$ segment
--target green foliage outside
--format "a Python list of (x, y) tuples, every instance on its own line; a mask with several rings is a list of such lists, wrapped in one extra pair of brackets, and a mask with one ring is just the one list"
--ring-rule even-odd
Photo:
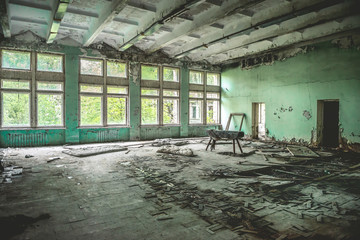
[(164, 99), (163, 102), (163, 123), (166, 124), (177, 124), (178, 122), (178, 100), (172, 99)]
[(213, 73), (208, 73), (207, 76), (207, 85), (219, 85), (219, 74)]
[(148, 80), (159, 80), (158, 75), (158, 67), (157, 67), (142, 65), (141, 68), (141, 79)]
[(159, 90), (157, 89), (150, 89), (142, 88), (141, 91), (141, 95), (154, 96), (158, 96), (159, 94)]
[(126, 99), (124, 98), (107, 97), (107, 118), (108, 124), (126, 124)]
[(174, 97), (178, 96), (179, 92), (176, 90), (163, 90), (163, 96), (169, 96)]
[(81, 84), (80, 89), (81, 92), (97, 93), (101, 93), (103, 92), (102, 90), (102, 86), (94, 85), (87, 85)]
[(101, 125), (102, 121), (102, 115), (101, 117), (102, 112), (101, 110), (102, 106), (101, 101), (101, 97), (83, 96), (81, 96), (80, 99), (81, 103), (80, 107), (81, 107), (80, 119), (81, 125)]
[(107, 76), (116, 77), (121, 77), (125, 78), (126, 76), (126, 65), (125, 63), (121, 63), (117, 62), (107, 61)]
[(179, 74), (179, 70), (174, 68), (166, 68), (165, 66), (163, 74), (163, 80), (165, 81), (169, 81), (178, 82), (179, 80), (178, 78)]
[(5, 93), (5, 91), (2, 95), (3, 105), (3, 126), (30, 126), (30, 115), (29, 111), (30, 105), (29, 106), (30, 98), (30, 94), (28, 93)]
[(48, 83), (38, 82), (38, 84), (37, 89), (40, 90), (44, 90), (61, 91), (62, 89), (62, 84), (60, 83)]
[(157, 124), (158, 122), (158, 100), (156, 99), (141, 98), (141, 123), (144, 124)]
[(63, 61), (63, 57), (59, 55), (45, 54), (37, 54), (37, 70), (40, 71), (60, 72), (62, 72), (63, 71), (62, 66)]
[(127, 94), (127, 89), (126, 87), (122, 87), (108, 86), (107, 89), (107, 93), (118, 94)]
[(207, 123), (209, 124), (213, 124), (218, 123), (219, 105), (219, 101), (209, 100), (207, 102)]
[(80, 59), (81, 70), (81, 74), (89, 75), (93, 75), (102, 76), (103, 74), (103, 65), (102, 67), (103, 62), (102, 60), (90, 59)]
[(13, 51), (9, 50), (2, 50), (2, 67), (4, 68), (21, 69), (30, 70), (30, 52)]
[(190, 76), (189, 83), (197, 84), (201, 84), (203, 83), (203, 79), (202, 76), (203, 76), (202, 72), (190, 71)]
[(30, 89), (30, 83), (29, 81), (25, 81), (9, 80), (3, 80), (2, 83), (2, 88), (17, 89)]
[(39, 94), (37, 95), (38, 103), (38, 125), (41, 126), (57, 126), (62, 125), (62, 95), (58, 94)]

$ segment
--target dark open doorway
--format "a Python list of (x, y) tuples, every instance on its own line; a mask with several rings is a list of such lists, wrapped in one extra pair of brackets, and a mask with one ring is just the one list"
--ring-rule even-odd
[(329, 147), (338, 147), (339, 143), (339, 100), (318, 100), (318, 136), (319, 142), (322, 146)]

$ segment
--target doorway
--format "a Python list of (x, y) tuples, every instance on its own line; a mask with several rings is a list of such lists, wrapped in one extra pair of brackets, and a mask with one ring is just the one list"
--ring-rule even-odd
[(265, 120), (265, 103), (253, 103), (252, 110), (252, 134), (253, 138), (261, 139), (264, 140), (266, 135)]
[(317, 125), (318, 141), (321, 146), (328, 147), (339, 147), (339, 100), (318, 100), (318, 114)]

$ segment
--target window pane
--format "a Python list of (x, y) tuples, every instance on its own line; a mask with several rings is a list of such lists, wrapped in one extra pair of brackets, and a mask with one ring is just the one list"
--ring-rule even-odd
[(212, 98), (219, 99), (220, 98), (220, 94), (215, 92), (207, 92), (207, 98)]
[(107, 118), (108, 124), (126, 124), (126, 99), (124, 98), (107, 97)]
[(208, 73), (207, 76), (207, 85), (214, 85), (219, 86), (220, 84), (220, 75), (216, 73)]
[(2, 88), (19, 89), (30, 89), (30, 82), (28, 81), (9, 80), (3, 80), (2, 83)]
[(41, 126), (57, 126), (62, 125), (62, 95), (58, 94), (52, 94), (54, 95), (48, 94), (39, 94), (37, 95), (38, 99), (38, 125)]
[(192, 98), (203, 98), (203, 92), (199, 92), (191, 91), (189, 93), (189, 97)]
[(141, 95), (152, 96), (158, 96), (159, 94), (159, 90), (157, 89), (146, 89), (142, 88), (141, 91)]
[(30, 104), (29, 106), (30, 99), (29, 101), (30, 94), (28, 93), (4, 93), (2, 94), (3, 106), (3, 126), (30, 126), (30, 110), (29, 112)]
[(207, 103), (207, 122), (208, 124), (212, 124), (219, 123), (219, 101), (217, 100), (208, 100)]
[(158, 99), (150, 99), (142, 98), (141, 101), (141, 123), (144, 124), (157, 124), (158, 122)]
[(163, 123), (166, 124), (177, 124), (179, 123), (178, 118), (178, 100), (176, 99), (164, 99), (163, 102)]
[(171, 96), (175, 97), (179, 96), (179, 91), (175, 90), (163, 90), (163, 96)]
[(102, 66), (103, 62), (102, 60), (88, 59), (82, 59), (80, 60), (81, 68), (81, 74), (92, 75), (102, 76), (103, 74), (103, 68)]
[(164, 81), (169, 81), (178, 82), (179, 80), (179, 69), (175, 68), (170, 68), (164, 67), (163, 78)]
[(189, 103), (189, 122), (190, 124), (199, 123), (203, 123), (202, 116), (203, 101), (201, 100), (190, 100)]
[(107, 88), (107, 92), (113, 94), (127, 94), (127, 87), (120, 87), (108, 86)]
[(2, 67), (5, 68), (17, 69), (30, 70), (30, 52), (13, 51), (9, 50), (2, 50)]
[(38, 82), (37, 89), (40, 90), (45, 90), (58, 91), (62, 91), (62, 84), (60, 83), (46, 83)]
[(63, 61), (63, 57), (59, 55), (45, 54), (37, 54), (37, 70), (40, 71), (60, 72), (63, 72), (62, 65)]
[(80, 112), (81, 125), (101, 125), (102, 121), (101, 114), (102, 116), (102, 112), (101, 110), (102, 106), (101, 101), (101, 97), (83, 96), (81, 96), (81, 114)]
[(102, 87), (103, 86), (95, 85), (81, 85), (80, 87), (80, 91), (82, 92), (97, 93), (101, 93), (103, 92)]
[(190, 71), (190, 76), (189, 83), (196, 84), (203, 84), (203, 77), (202, 79), (203, 74), (202, 72)]
[(107, 76), (116, 77), (121, 77), (126, 78), (126, 64), (124, 63), (109, 61), (107, 61)]
[(158, 67), (142, 65), (141, 68), (141, 79), (148, 80), (158, 80)]

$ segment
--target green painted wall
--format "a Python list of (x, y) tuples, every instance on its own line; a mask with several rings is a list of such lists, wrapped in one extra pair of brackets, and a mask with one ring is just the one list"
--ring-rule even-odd
[[(307, 142), (311, 141), (313, 130), (316, 135), (317, 119), (317, 100), (332, 99), (339, 99), (340, 129), (344, 138), (353, 143), (360, 143), (360, 51), (356, 49), (341, 49), (329, 43), (325, 43), (314, 46), (314, 50), (282, 61), (276, 61), (272, 66), (261, 66), (248, 70), (244, 70), (240, 68), (227, 69), (222, 72), (222, 125), (226, 126), (227, 116), (233, 112), (243, 112), (247, 114), (243, 129), (246, 134), (251, 134), (252, 116), (252, 102), (264, 102), (266, 110), (266, 127), (269, 132), (268, 136), (280, 140), (288, 141), (294, 138), (298, 141), (301, 139)], [(312, 115), (308, 120), (303, 114), (306, 110)], [(231, 126), (232, 130), (239, 125), (239, 119)]]
[[(140, 111), (140, 62), (129, 62), (129, 127), (109, 128), (79, 128), (78, 124), (79, 116), (79, 103), (78, 105), (79, 93), (78, 85), (79, 79), (79, 59), (85, 52), (75, 47), (62, 47), (51, 51), (52, 52), (65, 53), (65, 127), (57, 129), (28, 129), (24, 130), (10, 129), (0, 129), (0, 147), (21, 147), (30, 146), (57, 145), (69, 143), (75, 144), (80, 143), (104, 142), (134, 140), (145, 140), (161, 138), (189, 137), (206, 135), (206, 129), (211, 128), (217, 128), (214, 126), (189, 126), (188, 121), (188, 104), (189, 82), (188, 77), (189, 71), (187, 66), (181, 67), (180, 72), (180, 108), (180, 126), (141, 126)], [(92, 50), (87, 50), (86, 56), (97, 56)]]

